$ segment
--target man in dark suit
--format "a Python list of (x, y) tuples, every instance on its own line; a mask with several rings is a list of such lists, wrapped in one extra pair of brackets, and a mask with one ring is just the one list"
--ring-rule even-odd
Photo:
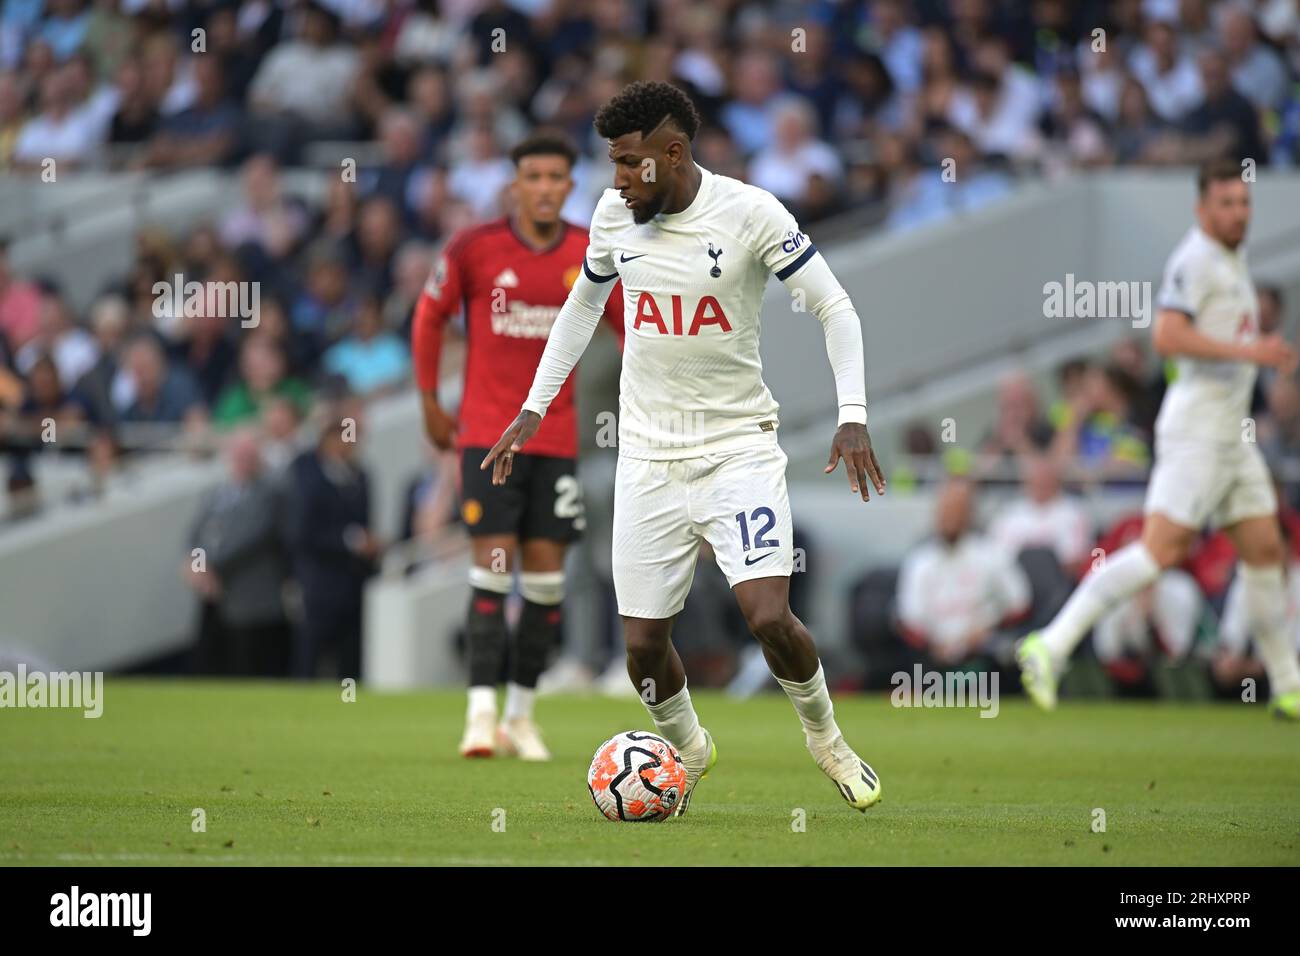
[(333, 651), (339, 678), (359, 678), (361, 665), (362, 600), (365, 582), (373, 572), (384, 545), (370, 529), (370, 502), (368, 478), (358, 460), (357, 447), (361, 426), (358, 404), (339, 404), (327, 417), (316, 448), (295, 458), (287, 477), (289, 535), (295, 573), (302, 590), (303, 616), (295, 641), (293, 670), (296, 677), (316, 677), (323, 651)]
[[(190, 535), (190, 554), (186, 556), (191, 584), (204, 599), (204, 617), (197, 649), (197, 669), (202, 673), (236, 676), (284, 677), (288, 674), (290, 642), (289, 628), (284, 608), (283, 589), (289, 570), (282, 525), (283, 503), (273, 479), (263, 472), (260, 443), (254, 431), (244, 430), (230, 436), (226, 449), (230, 477), (212, 490), (202, 502)], [(194, 549), (202, 549), (203, 562), (196, 565)]]

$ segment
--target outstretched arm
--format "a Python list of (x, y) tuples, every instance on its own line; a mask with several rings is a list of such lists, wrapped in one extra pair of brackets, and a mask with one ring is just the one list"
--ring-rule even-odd
[(804, 265), (782, 279), (783, 284), (815, 314), (823, 327), (828, 355), (835, 380), (839, 410), (839, 426), (835, 434), (825, 473), (833, 472), (840, 459), (844, 459), (851, 489), (865, 500), (869, 499), (869, 482), (883, 496), (886, 484), (875, 456), (866, 427), (866, 403), (865, 374), (860, 320), (849, 297), (819, 253), (814, 253)]

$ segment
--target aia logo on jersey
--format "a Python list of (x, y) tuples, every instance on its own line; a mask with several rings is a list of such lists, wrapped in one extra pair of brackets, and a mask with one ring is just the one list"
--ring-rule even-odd
[(683, 332), (683, 303), (681, 295), (672, 295), (670, 304), (671, 332), (659, 305), (650, 293), (642, 292), (637, 302), (633, 331), (638, 330), (643, 324), (657, 329), (659, 334), (680, 336), (684, 334), (691, 336), (697, 335), (703, 326), (718, 325), (725, 334), (733, 331), (724, 311), (715, 297), (707, 295), (700, 298), (696, 303), (688, 331)]
[(1256, 336), (1258, 329), (1252, 315), (1248, 312), (1243, 312), (1236, 331), (1236, 335), (1238, 339), (1249, 339)]

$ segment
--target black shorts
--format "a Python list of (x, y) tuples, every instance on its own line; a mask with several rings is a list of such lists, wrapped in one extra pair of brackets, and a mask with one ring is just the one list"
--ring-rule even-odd
[(494, 486), (491, 481), (492, 469), (481, 470), (480, 465), (489, 448), (465, 447), (461, 452), (461, 516), (471, 536), (514, 534), (520, 541), (540, 539), (568, 542), (577, 539), (585, 527), (585, 515), (581, 488), (576, 478), (576, 459), (515, 453), (512, 471), (504, 485)]

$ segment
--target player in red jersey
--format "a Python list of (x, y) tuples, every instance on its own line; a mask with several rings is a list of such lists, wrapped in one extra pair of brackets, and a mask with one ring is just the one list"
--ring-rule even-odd
[[(498, 487), (478, 466), (498, 437), (500, 420), (512, 418), (526, 397), (554, 320), (580, 271), (588, 241), (587, 231), (564, 221), (559, 213), (574, 184), (571, 175), (576, 153), (563, 138), (538, 133), (511, 151), (517, 174), (511, 188), (516, 210), (511, 216), (461, 231), (445, 247), (417, 305), (413, 325), (413, 351), (427, 435), (438, 448), (457, 447), (461, 457), (462, 515), (472, 539), (471, 597), (467, 625), (470, 681), (466, 726), (460, 749), (464, 756), (490, 756), (497, 748), (530, 760), (550, 758), (532, 715), (534, 688), (549, 651), (559, 640), (566, 546), (584, 527), (581, 491), (575, 472), (578, 439), (572, 377), (565, 384), (526, 453), (517, 455), (509, 481)], [(437, 372), (444, 324), (464, 307), (467, 353), (459, 422), (437, 402)], [(504, 609), (517, 561), (524, 605), (515, 636), (504, 716), (498, 726), (496, 685), (504, 667), (508, 638)], [(604, 315), (622, 340), (622, 292), (612, 289)]]

